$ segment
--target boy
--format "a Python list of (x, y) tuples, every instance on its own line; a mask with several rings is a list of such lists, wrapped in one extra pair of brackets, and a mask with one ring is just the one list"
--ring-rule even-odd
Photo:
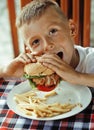
[(94, 49), (92, 48), (84, 48), (79, 46), (75, 46), (74, 39), (76, 35), (76, 28), (74, 22), (70, 19), (69, 22), (61, 10), (57, 3), (50, 0), (34, 0), (23, 8), (18, 18), (17, 19), (17, 26), (21, 32), (24, 42), (27, 47), (31, 52), (33, 57), (37, 56), (41, 57), (37, 60), (54, 71), (64, 80), (75, 84), (86, 85), (94, 87), (94, 55)]
[(9, 77), (7, 78), (12, 77), (16, 77), (19, 78), (17, 77), (22, 77), (24, 73), (24, 69), (23, 69), (25, 65), (31, 62), (31, 60), (30, 60), (32, 57), (33, 56), (29, 53), (23, 53), (21, 54), (10, 62), (10, 63), (5, 66), (0, 66), (0, 78), (4, 78)]

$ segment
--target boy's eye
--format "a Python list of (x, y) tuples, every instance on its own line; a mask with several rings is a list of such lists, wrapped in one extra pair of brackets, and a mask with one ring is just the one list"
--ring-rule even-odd
[(32, 44), (32, 45), (37, 44), (39, 44), (40, 40), (38, 39), (37, 39), (33, 41)]
[(57, 29), (51, 29), (49, 34), (51, 35), (56, 33), (57, 31)]

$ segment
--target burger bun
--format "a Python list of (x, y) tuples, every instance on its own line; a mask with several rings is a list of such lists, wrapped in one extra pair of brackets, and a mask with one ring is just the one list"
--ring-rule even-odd
[(45, 66), (44, 67), (41, 63), (37, 62), (35, 63), (30, 63), (26, 65), (25, 64), (24, 71), (25, 73), (31, 76), (36, 76), (43, 75), (47, 76), (45, 75), (50, 75), (54, 73), (54, 71), (50, 69)]

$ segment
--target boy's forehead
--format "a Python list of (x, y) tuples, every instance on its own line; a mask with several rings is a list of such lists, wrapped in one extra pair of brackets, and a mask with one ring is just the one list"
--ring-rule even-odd
[(63, 25), (62, 26), (64, 25), (65, 27), (65, 24), (63, 20), (54, 8), (53, 10), (53, 7), (51, 7), (45, 11), (44, 14), (42, 14), (40, 18), (32, 20), (28, 23), (25, 24), (21, 27), (23, 32), (26, 34), (24, 35), (28, 35), (30, 33), (34, 34), (35, 33), (39, 31), (39, 33), (41, 28), (41, 33), (43, 29), (45, 32), (45, 29), (47, 29), (51, 26), (55, 25), (59, 26)]
[(32, 24), (33, 26), (35, 23), (39, 25), (40, 24), (42, 23), (42, 25), (51, 24), (58, 24), (62, 22), (63, 23), (64, 22), (63, 18), (58, 14), (60, 13), (56, 13), (58, 12), (52, 7), (49, 7), (41, 16), (35, 19), (31, 19), (29, 23), (26, 24), (28, 25)]
[(40, 18), (41, 19), (35, 20), (34, 21), (32, 20), (29, 24), (25, 24), (22, 26), (23, 30), (24, 31), (28, 31), (29, 28), (29, 31), (31, 27), (31, 31), (37, 30), (41, 28), (41, 32), (43, 28), (44, 29), (47, 29), (52, 26), (56, 26), (54, 25), (59, 26), (63, 25), (63, 20), (57, 17), (49, 15), (49, 16), (46, 15)]

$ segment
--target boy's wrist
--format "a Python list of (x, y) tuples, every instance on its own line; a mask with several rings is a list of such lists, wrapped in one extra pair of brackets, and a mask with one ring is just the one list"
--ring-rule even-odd
[(0, 78), (3, 78), (8, 76), (7, 70), (7, 66), (1, 66), (0, 69)]
[(5, 74), (4, 73), (4, 67), (1, 66), (0, 69), (0, 78), (3, 78)]

